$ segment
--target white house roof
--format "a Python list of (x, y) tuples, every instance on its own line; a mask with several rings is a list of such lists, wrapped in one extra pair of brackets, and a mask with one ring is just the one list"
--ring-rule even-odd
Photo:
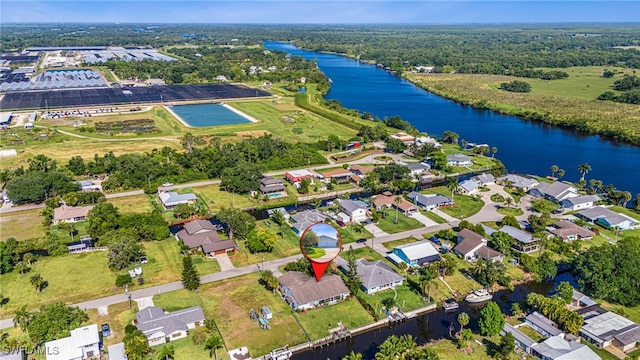
[(299, 170), (295, 170), (287, 171), (287, 173), (293, 177), (301, 177), (308, 176), (315, 177), (315, 174), (307, 170), (303, 169)]
[(563, 200), (569, 202), (572, 206), (584, 204), (591, 202), (596, 202), (601, 200), (601, 198), (597, 195), (585, 195), (581, 196), (573, 197)]
[(522, 243), (528, 243), (533, 242), (533, 238), (531, 234), (528, 233), (508, 225), (506, 225), (502, 227), (498, 230), (506, 233), (513, 238)]
[(416, 242), (395, 247), (396, 249), (400, 249), (405, 255), (411, 261), (434, 256), (438, 256), (438, 252), (429, 241), (424, 240), (422, 241)]
[(610, 312), (606, 312), (599, 315), (585, 319), (584, 325), (580, 331), (605, 341), (607, 341), (615, 337), (617, 340), (620, 335), (627, 333), (633, 334), (634, 333), (638, 334), (638, 339), (635, 341), (640, 341), (640, 327), (630, 320), (620, 315)]
[(519, 343), (529, 347), (536, 343), (535, 341), (520, 331), (512, 325), (508, 323), (505, 323), (503, 330), (503, 332), (507, 333), (511, 333), (514, 337)]
[(179, 194), (176, 192), (163, 192), (158, 195), (165, 206), (173, 206), (191, 201), (197, 199), (196, 195), (192, 193), (183, 194)]
[(94, 344), (99, 343), (99, 336), (97, 324), (93, 324), (71, 330), (70, 335), (71, 336), (44, 343), (47, 350), (46, 359), (49, 360), (66, 360), (80, 358), (83, 356), (83, 347)]
[(502, 181), (509, 181), (512, 185), (513, 186), (517, 188), (526, 188), (534, 186), (540, 183), (537, 180), (519, 175), (515, 174), (509, 174), (501, 178)]
[(128, 358), (125, 352), (124, 342), (121, 342), (116, 344), (108, 346), (108, 350), (109, 360), (127, 360)]
[(534, 313), (528, 315), (525, 320), (530, 323), (533, 324), (543, 330), (547, 333), (553, 336), (558, 335), (563, 332), (558, 328), (556, 323), (544, 316), (536, 311), (532, 312)]
[(599, 219), (604, 219), (610, 226), (614, 226), (626, 221), (629, 221), (633, 223), (640, 223), (640, 222), (623, 214), (618, 213), (604, 207), (598, 206), (578, 212), (578, 216), (579, 215), (592, 221)]
[(558, 200), (562, 200), (569, 197), (573, 197), (578, 196), (576, 188), (568, 184), (561, 182), (557, 181), (551, 184), (547, 183), (541, 183), (534, 188), (545, 195)]
[(340, 205), (345, 211), (346, 212), (350, 214), (360, 209), (365, 209), (368, 207), (364, 202), (360, 201), (352, 200), (340, 199), (339, 201)]
[(471, 160), (472, 159), (468, 156), (463, 154), (455, 154), (451, 155), (447, 155), (447, 157), (446, 157), (448, 162), (470, 162)]
[(560, 360), (573, 360), (577, 359), (584, 360), (601, 360), (601, 358), (596, 354), (586, 345), (573, 341), (566, 341), (563, 334), (559, 335), (553, 336), (540, 343), (535, 344), (530, 347), (542, 355), (547, 359)]
[(466, 180), (459, 184), (462, 188), (464, 188), (468, 193), (472, 192), (478, 188), (478, 183), (472, 180)]
[(161, 307), (150, 306), (136, 313), (136, 320), (138, 321), (137, 328), (146, 334), (161, 331), (168, 335), (179, 330), (187, 331), (187, 324), (197, 322), (203, 322), (205, 318), (202, 308), (198, 306), (191, 307), (186, 309), (180, 310), (165, 314)]

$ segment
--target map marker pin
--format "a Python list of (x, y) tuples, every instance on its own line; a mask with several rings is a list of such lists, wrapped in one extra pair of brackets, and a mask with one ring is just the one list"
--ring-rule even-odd
[(303, 255), (310, 261), (317, 281), (320, 281), (330, 262), (338, 256), (342, 249), (342, 239), (337, 229), (330, 224), (322, 223), (317, 223), (308, 227), (303, 233), (300, 239), (300, 245)]

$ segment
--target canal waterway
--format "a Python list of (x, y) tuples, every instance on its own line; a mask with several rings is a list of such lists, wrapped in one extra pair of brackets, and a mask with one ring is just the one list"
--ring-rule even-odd
[(594, 178), (602, 180), (605, 184), (612, 184), (621, 190), (630, 191), (634, 196), (640, 192), (640, 147), (617, 143), (595, 136), (583, 135), (575, 131), (556, 127), (538, 122), (527, 121), (513, 116), (502, 115), (489, 110), (480, 110), (450, 101), (430, 93), (375, 66), (338, 55), (304, 51), (289, 43), (264, 42), (266, 49), (283, 51), (312, 60), (317, 60), (320, 68), (332, 81), (331, 89), (325, 98), (339, 100), (345, 107), (372, 113), (380, 118), (397, 115), (408, 121), (420, 130), (437, 137), (447, 130), (453, 131), (469, 142), (488, 144), (498, 149), (496, 156), (504, 163), (509, 172), (543, 175), (550, 175), (550, 166), (555, 164), (566, 171), (564, 179), (577, 182), (580, 178), (577, 166), (585, 162), (591, 165), (592, 169), (587, 176), (587, 180)]

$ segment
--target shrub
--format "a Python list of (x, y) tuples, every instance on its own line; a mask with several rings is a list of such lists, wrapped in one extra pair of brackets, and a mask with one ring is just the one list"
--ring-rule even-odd
[(115, 284), (117, 285), (115, 286), (121, 287), (125, 285), (133, 283), (132, 282), (131, 278), (128, 274), (125, 274), (117, 276)]

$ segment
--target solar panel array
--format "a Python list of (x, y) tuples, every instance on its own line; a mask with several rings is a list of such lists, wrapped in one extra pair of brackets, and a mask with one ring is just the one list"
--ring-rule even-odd
[(142, 49), (118, 47), (110, 47), (103, 50), (95, 51), (80, 51), (83, 61), (88, 64), (94, 64), (103, 63), (110, 59), (114, 59), (124, 61), (141, 61), (145, 59), (160, 61), (171, 61), (176, 59), (159, 53), (154, 49)]
[(101, 87), (105, 87), (108, 85), (99, 72), (91, 70), (62, 70), (58, 71), (47, 71), (39, 74), (31, 81), (25, 81), (21, 79), (18, 81), (0, 83), (0, 91), (7, 91), (5, 92), (17, 91), (55, 89), (72, 88)]
[(94, 106), (153, 103), (196, 100), (211, 100), (271, 96), (268, 92), (239, 85), (225, 84), (207, 84), (202, 85), (151, 86), (145, 87), (117, 88), (96, 88), (51, 90), (7, 93), (0, 101), (0, 109), (7, 110), (38, 109), (71, 108), (86, 106)]

